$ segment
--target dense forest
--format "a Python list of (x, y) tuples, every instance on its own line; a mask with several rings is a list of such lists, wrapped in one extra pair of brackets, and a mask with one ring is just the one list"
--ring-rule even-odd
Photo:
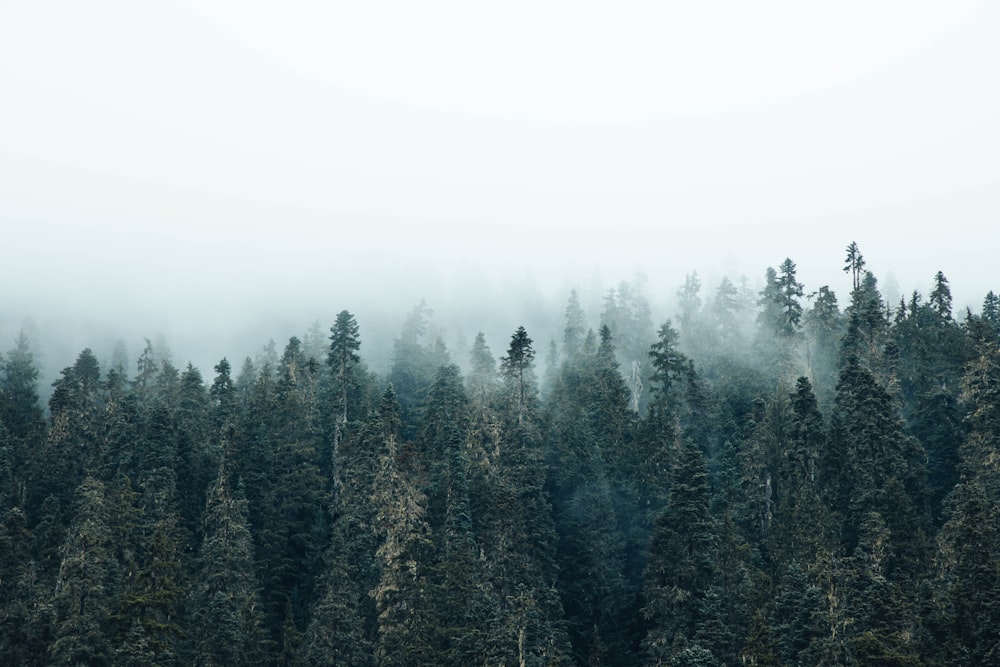
[(669, 320), (654, 324), (647, 294), (625, 283), (608, 291), (600, 313), (586, 313), (576, 291), (568, 294), (559, 339), (539, 344), (513, 321), (507, 349), (492, 351), (481, 333), (467, 349), (449, 350), (432, 328), (426, 306), (415, 307), (393, 344), (388, 372), (374, 373), (365, 361), (363, 323), (344, 309), (324, 329), (290, 338), (281, 353), (233, 363), (222, 357), (208, 377), (149, 343), (134, 364), (101, 361), (86, 348), (43, 395), (31, 342), (23, 333), (0, 359), (0, 660), (4, 665), (448, 665), (463, 666), (620, 665), (1000, 665), (1000, 296), (988, 293), (979, 312), (954, 312), (948, 280), (938, 271), (931, 292), (887, 303), (856, 244), (849, 245), (844, 268), (853, 288), (843, 304), (828, 286), (808, 294), (791, 259), (767, 270), (760, 291), (728, 279), (705, 289), (695, 273), (674, 293), (678, 307)]

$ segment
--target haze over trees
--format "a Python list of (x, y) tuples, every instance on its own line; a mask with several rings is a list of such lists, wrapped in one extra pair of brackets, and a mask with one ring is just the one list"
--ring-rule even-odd
[[(607, 290), (599, 311), (590, 313), (576, 290), (567, 293), (552, 340), (538, 340), (528, 327), (511, 321), (503, 349), (492, 350), (482, 332), (461, 349), (449, 349), (426, 303), (415, 306), (388, 350), (367, 351), (364, 323), (347, 310), (253, 359), (232, 363), (223, 349), (210, 377), (191, 365), (176, 366), (164, 346), (149, 341), (132, 368), (119, 353), (103, 364), (89, 347), (61, 372), (50, 391), (39, 385), (35, 351), (24, 333), (0, 359), (0, 662), (12, 665), (899, 665), (1000, 664), (1000, 473), (996, 468), (1000, 415), (1000, 297), (989, 291), (979, 311), (954, 312), (949, 280), (931, 267), (931, 291), (888, 304), (857, 243), (849, 244), (843, 269), (852, 282), (849, 295), (801, 283), (792, 258), (765, 269), (760, 291), (730, 277), (709, 286), (694, 272), (678, 288), (627, 281)], [(650, 294), (675, 294), (677, 314), (654, 323)], [(385, 373), (372, 370), (369, 354), (388, 360)]]

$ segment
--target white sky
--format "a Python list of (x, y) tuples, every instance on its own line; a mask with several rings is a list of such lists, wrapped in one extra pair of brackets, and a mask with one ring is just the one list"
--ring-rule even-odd
[(0, 0), (0, 315), (15, 319), (43, 303), (80, 315), (98, 304), (145, 317), (214, 323), (248, 306), (269, 306), (299, 292), (317, 317), (351, 306), (351, 296), (420, 298), (430, 272), (440, 286), (469, 268), (494, 279), (529, 272), (556, 289), (575, 275), (599, 274), (610, 283), (645, 270), (652, 290), (670, 298), (685, 273), (743, 272), (755, 279), (790, 255), (810, 290), (829, 282), (845, 302), (844, 247), (855, 239), (878, 276), (893, 271), (902, 289), (927, 292), (938, 268), (949, 277), (958, 302), (978, 306), (987, 289), (1000, 289), (996, 260), (1000, 238), (1000, 3), (971, 1), (551, 2), (338, 2), (215, 0), (156, 2)]

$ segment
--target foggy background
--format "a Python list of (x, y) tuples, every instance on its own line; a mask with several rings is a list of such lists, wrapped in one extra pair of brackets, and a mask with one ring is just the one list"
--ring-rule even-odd
[(302, 336), (316, 319), (325, 331), (342, 308), (356, 313), (364, 357), (377, 368), (408, 311), (425, 298), (457, 361), (463, 361), (476, 330), (485, 329), (494, 354), (503, 354), (508, 334), (524, 323), (542, 354), (572, 286), (580, 289), (589, 317), (596, 322), (604, 290), (642, 274), (657, 322), (670, 313), (676, 288), (696, 269), (707, 301), (724, 274), (761, 286), (765, 269), (791, 256), (808, 293), (828, 283), (845, 306), (851, 283), (842, 271), (845, 245), (856, 240), (886, 297), (929, 292), (937, 269), (949, 278), (958, 314), (1000, 286), (996, 268), (1000, 180), (1000, 4), (987, 2), (511, 2), (485, 7), (470, 3), (176, 1), (171, 3), (0, 1), (0, 351), (8, 350), (21, 327), (42, 344), (40, 363), (49, 379), (85, 346), (107, 349), (121, 337), (134, 364), (146, 337), (165, 339), (179, 367), (190, 360), (210, 379), (212, 366), (225, 355), (236, 365), (273, 337), (280, 350), (291, 334)]

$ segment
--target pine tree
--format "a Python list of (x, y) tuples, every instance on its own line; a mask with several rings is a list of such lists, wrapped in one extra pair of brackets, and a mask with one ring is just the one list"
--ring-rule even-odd
[(87, 474), (97, 477), (102, 466), (101, 441), (99, 437), (103, 395), (98, 361), (90, 349), (85, 349), (78, 356), (73, 366), (63, 369), (61, 378), (54, 383), (54, 390), (49, 402), (51, 417), (46, 443), (32, 457), (29, 487), (29, 505), (34, 506), (50, 494), (57, 495), (62, 506), (70, 506), (75, 492)]
[(415, 434), (409, 425), (416, 425), (420, 419), (420, 408), (424, 402), (425, 394), (432, 381), (435, 370), (441, 365), (450, 362), (447, 351), (439, 336), (431, 335), (429, 319), (434, 312), (422, 302), (407, 317), (400, 335), (394, 342), (391, 368), (388, 377), (389, 382), (393, 385), (401, 407), (404, 424), (404, 435), (411, 436)]
[(361, 595), (347, 560), (348, 554), (346, 530), (349, 524), (339, 521), (334, 524), (331, 543), (326, 555), (326, 565), (318, 585), (319, 591), (304, 638), (303, 655), (308, 664), (324, 667), (367, 667), (373, 663), (372, 649), (366, 633), (359, 605)]
[(434, 547), (430, 527), (426, 520), (426, 497), (419, 488), (422, 475), (410, 444), (400, 442), (398, 431), (401, 425), (398, 405), (388, 405), (395, 396), (385, 395), (382, 408), (386, 426), (380, 449), (379, 468), (373, 483), (372, 501), (377, 510), (373, 527), (380, 542), (375, 555), (381, 571), (379, 582), (370, 593), (375, 601), (378, 618), (378, 631), (375, 655), (377, 665), (420, 665), (433, 663), (435, 659), (436, 610), (431, 605), (430, 589)]
[(852, 241), (847, 248), (847, 255), (845, 260), (844, 273), (851, 273), (853, 290), (858, 290), (861, 286), (861, 281), (866, 264), (864, 259), (856, 242)]
[(699, 606), (710, 583), (715, 539), (710, 507), (710, 492), (707, 466), (702, 452), (689, 444), (680, 442), (676, 463), (671, 473), (671, 484), (666, 506), (657, 518), (650, 540), (648, 562), (646, 567), (644, 591), (646, 602), (643, 612), (649, 624), (649, 631), (642, 644), (649, 664), (666, 664), (694, 638), (699, 621)]
[(332, 402), (334, 426), (333, 431), (333, 455), (336, 460), (338, 446), (345, 434), (345, 430), (351, 417), (359, 417), (350, 410), (356, 403), (356, 399), (353, 395), (357, 389), (359, 382), (357, 375), (361, 359), (358, 353), (361, 344), (357, 321), (349, 311), (343, 310), (336, 317), (335, 323), (331, 327), (330, 343), (327, 362), (331, 370)]
[(1000, 297), (990, 290), (985, 297), (982, 306), (981, 315), (982, 319), (994, 328), (995, 330), (1000, 331)]
[(217, 478), (210, 488), (203, 518), (203, 540), (200, 551), (192, 601), (194, 639), (194, 663), (200, 665), (257, 664), (264, 652), (263, 617), (259, 596), (259, 584), (254, 573), (253, 543), (247, 520), (246, 501), (241, 498), (238, 490), (233, 489), (223, 459)]
[(678, 319), (681, 335), (687, 346), (695, 346), (699, 342), (697, 339), (696, 324), (700, 316), (702, 301), (700, 295), (701, 283), (696, 270), (686, 276), (684, 284), (676, 291), (679, 309), (679, 315)]
[(586, 330), (585, 314), (580, 304), (577, 289), (572, 289), (565, 310), (565, 324), (563, 340), (563, 353), (565, 359), (571, 360), (579, 353)]
[(548, 487), (559, 541), (557, 546), (558, 585), (576, 663), (584, 664), (602, 660), (620, 664), (629, 660), (630, 639), (627, 635), (624, 609), (635, 596), (624, 579), (624, 539), (615, 510), (613, 496), (615, 491), (605, 455), (620, 456), (631, 415), (627, 406), (627, 394), (620, 376), (609, 329), (601, 326), (601, 344), (594, 357), (586, 358), (579, 354), (574, 363), (565, 363), (559, 373), (547, 410), (550, 443)]
[(176, 450), (177, 500), (182, 526), (191, 537), (197, 535), (206, 492), (217, 468), (221, 452), (213, 444), (211, 433), (211, 407), (209, 395), (206, 391), (200, 372), (189, 364), (180, 380), (177, 403), (174, 409)]
[(930, 306), (941, 320), (948, 321), (952, 319), (952, 297), (950, 287), (947, 279), (940, 270), (935, 275), (935, 283), (934, 288), (930, 294), (929, 299)]
[(25, 513), (16, 506), (4, 511), (0, 525), (0, 653), (10, 665), (31, 665), (45, 656), (47, 624), (36, 617), (41, 609), (47, 611), (47, 590), (43, 590), (38, 578), (38, 566), (32, 557), (36, 553), (32, 548), (32, 535), (28, 528)]
[(522, 325), (513, 334), (507, 356), (501, 358), (501, 375), (504, 381), (505, 389), (505, 398), (511, 411), (516, 415), (519, 423), (523, 424), (528, 411), (535, 407), (533, 402), (537, 389), (536, 382), (532, 371), (535, 354), (531, 341)]
[(554, 561), (555, 533), (545, 489), (545, 468), (541, 445), (541, 416), (538, 411), (537, 383), (531, 365), (534, 354), (523, 326), (512, 337), (508, 353), (502, 360), (504, 402), (496, 424), (498, 430), (487, 479), (488, 506), (484, 510), (481, 544), (487, 557), (485, 576), (494, 608), (484, 640), (484, 657), (491, 663), (562, 664), (568, 659), (569, 648), (563, 622), (563, 613), (556, 590)]
[(812, 307), (804, 316), (804, 327), (810, 341), (810, 363), (818, 400), (822, 406), (829, 406), (832, 402), (837, 375), (840, 338), (843, 334), (843, 319), (840, 313), (836, 296), (827, 286), (821, 286)]
[(214, 421), (216, 429), (220, 429), (234, 420), (236, 408), (236, 390), (231, 375), (231, 366), (227, 359), (223, 358), (214, 368), (216, 375), (209, 390), (209, 394), (214, 415)]
[(936, 627), (932, 647), (939, 648), (943, 658), (953, 663), (990, 664), (1000, 657), (1000, 638), (995, 631), (1000, 625), (1000, 556), (1000, 526), (995, 509), (996, 500), (1000, 495), (1000, 475), (995, 456), (1000, 424), (1000, 346), (992, 342), (983, 347), (963, 378), (963, 398), (968, 406), (969, 435), (961, 449), (960, 482), (953, 492), (950, 515), (940, 534), (937, 560), (939, 567), (936, 604), (940, 611), (932, 621)]
[(0, 418), (12, 440), (14, 469), (19, 478), (28, 451), (38, 446), (44, 434), (44, 421), (37, 390), (38, 372), (27, 336), (22, 330), (16, 339), (15, 346), (4, 358), (0, 357)]
[(77, 511), (63, 547), (59, 576), (52, 602), (54, 617), (54, 639), (48, 650), (52, 665), (106, 665), (110, 657), (110, 648), (106, 634), (112, 599), (116, 591), (118, 571), (113, 555), (114, 547), (104, 485), (89, 476), (81, 484), (77, 491)]
[(491, 399), (496, 388), (498, 379), (496, 362), (485, 340), (485, 335), (478, 331), (470, 355), (471, 368), (466, 381), (470, 399), (479, 405), (485, 405)]
[(651, 380), (657, 385), (656, 399), (653, 404), (652, 416), (659, 420), (669, 422), (679, 415), (679, 393), (682, 388), (687, 369), (687, 356), (678, 350), (679, 336), (668, 319), (658, 330), (658, 340), (651, 345), (648, 355), (652, 366)]
[(726, 348), (734, 348), (741, 339), (739, 291), (728, 277), (724, 277), (716, 289), (715, 295), (710, 307), (710, 317), (714, 324), (714, 330), (721, 345)]

